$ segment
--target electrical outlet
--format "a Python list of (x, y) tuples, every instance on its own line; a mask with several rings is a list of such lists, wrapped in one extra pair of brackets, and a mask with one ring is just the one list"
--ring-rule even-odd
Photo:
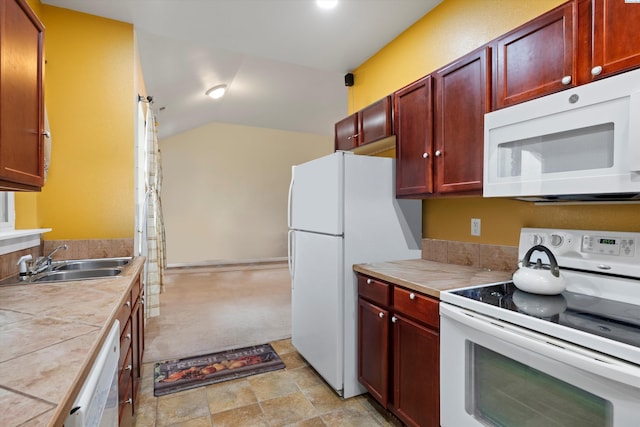
[(481, 220), (478, 218), (472, 218), (471, 221), (471, 235), (474, 236), (480, 236), (481, 234)]

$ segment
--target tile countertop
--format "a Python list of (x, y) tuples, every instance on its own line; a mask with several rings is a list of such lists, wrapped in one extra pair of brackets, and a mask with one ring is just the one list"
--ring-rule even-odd
[(410, 289), (439, 299), (440, 292), (463, 287), (501, 282), (511, 280), (512, 272), (483, 270), (479, 268), (424, 260), (424, 259), (405, 260), (359, 264), (353, 266), (354, 271)]
[(0, 426), (61, 426), (68, 413), (119, 310), (128, 297), (128, 291), (144, 265), (145, 257), (135, 257), (121, 275), (108, 278), (66, 282), (21, 284), (0, 286), (0, 409)]

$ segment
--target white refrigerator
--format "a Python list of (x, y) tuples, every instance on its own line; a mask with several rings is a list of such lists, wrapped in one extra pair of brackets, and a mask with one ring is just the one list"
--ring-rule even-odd
[(289, 195), (288, 218), (289, 234), (288, 253), (292, 287), (292, 345), (338, 394), (346, 398), (361, 394), (366, 390), (357, 381), (357, 280), (351, 266), (359, 263), (421, 258), (421, 200), (396, 200), (395, 195), (395, 159), (356, 155), (346, 152), (336, 153), (293, 167)]

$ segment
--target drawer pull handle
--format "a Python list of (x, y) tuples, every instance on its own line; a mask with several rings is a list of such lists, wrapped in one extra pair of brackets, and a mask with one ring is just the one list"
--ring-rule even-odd
[(384, 313), (382, 312), (380, 312), (379, 315), (380, 318), (384, 318)]
[(410, 293), (409, 297), (411, 300), (415, 300), (416, 296), (414, 293)]
[(391, 319), (393, 323), (396, 323), (397, 319), (397, 317), (393, 316), (392, 315), (392, 319)]
[(367, 279), (367, 284), (372, 284), (373, 283), (372, 279)]

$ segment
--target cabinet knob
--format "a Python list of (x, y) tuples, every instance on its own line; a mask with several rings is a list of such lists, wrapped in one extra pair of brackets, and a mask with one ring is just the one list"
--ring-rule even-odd
[(391, 319), (393, 323), (396, 323), (397, 319), (397, 317), (393, 316), (392, 315), (392, 319)]
[(414, 300), (416, 296), (415, 295), (414, 293), (410, 293), (409, 298), (412, 300)]
[(347, 139), (347, 140), (351, 140), (353, 137), (352, 136), (348, 136)]
[(125, 307), (129, 307), (131, 306), (131, 302), (129, 301), (127, 301), (124, 305)]
[(425, 154), (424, 152), (422, 156), (425, 160), (426, 159), (429, 157), (429, 154), (425, 152)]
[(44, 130), (43, 132), (42, 130), (42, 135), (48, 138), (52, 137), (51, 136), (51, 134), (49, 130)]
[(436, 158), (437, 157), (441, 156), (442, 152), (439, 150), (438, 149), (435, 153)]
[(571, 83), (572, 79), (573, 78), (569, 75), (562, 77), (561, 81), (563, 85), (567, 85)]
[(126, 334), (125, 338), (130, 340), (131, 338), (131, 334)]
[(597, 66), (592, 68), (591, 73), (593, 76), (597, 76), (597, 75), (601, 74), (602, 70), (602, 66)]
[(379, 315), (380, 318), (384, 318), (384, 313), (382, 312), (380, 312)]
[(125, 404), (132, 404), (133, 401), (132, 398), (130, 398), (128, 399), (122, 402)]
[(367, 279), (367, 283), (366, 281), (367, 284), (372, 284), (373, 283), (372, 279)]
[(132, 365), (130, 364), (126, 366), (125, 370), (127, 371), (131, 371), (132, 369)]

